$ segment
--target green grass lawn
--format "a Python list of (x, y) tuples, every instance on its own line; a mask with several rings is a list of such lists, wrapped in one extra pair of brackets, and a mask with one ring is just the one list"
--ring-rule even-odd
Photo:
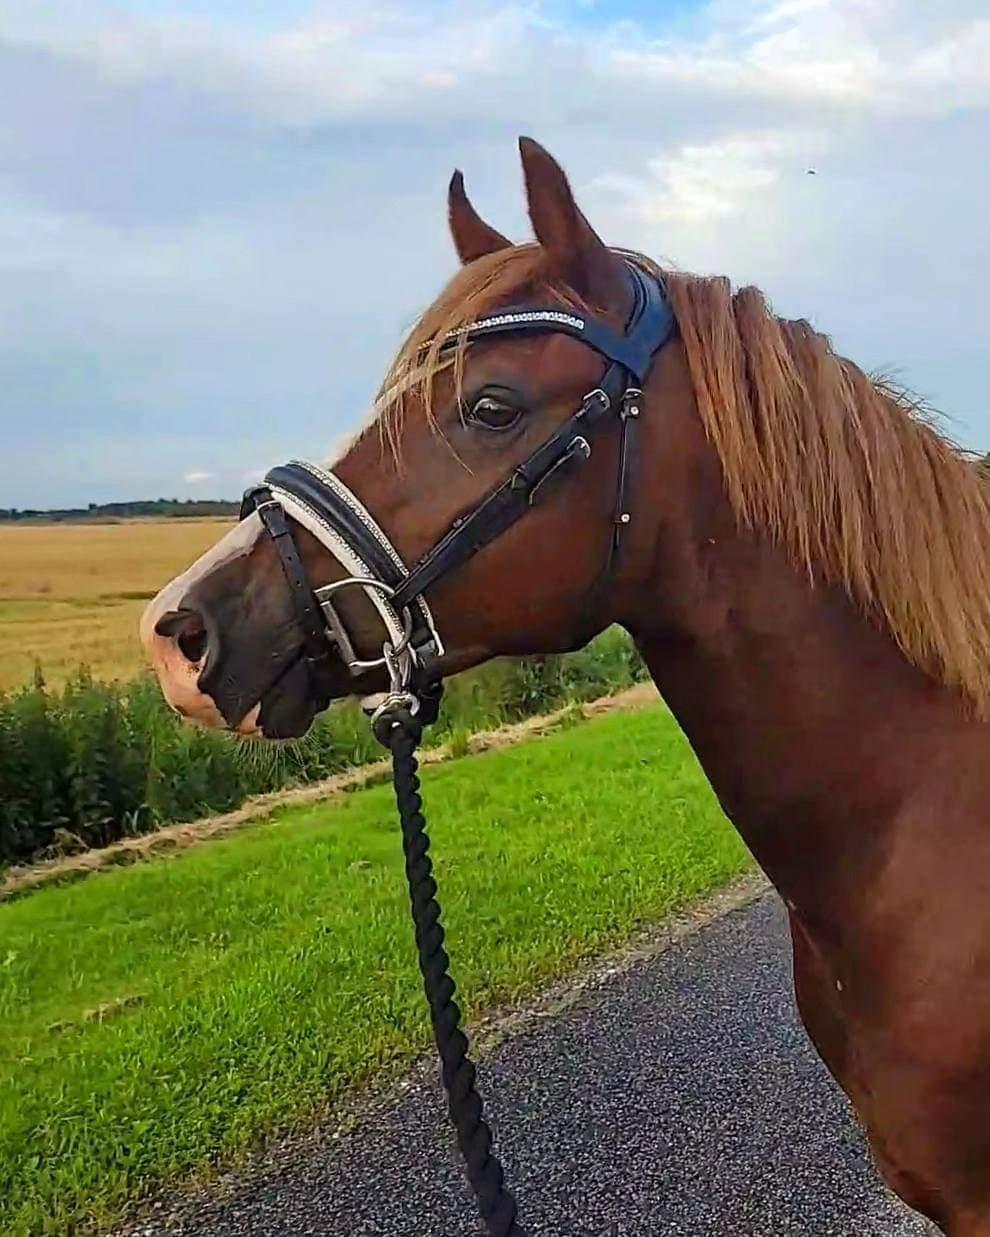
[[(88, 1221), (106, 1225), (143, 1192), (235, 1154), (256, 1137), (299, 1119), (344, 1089), (423, 1049), (430, 1037), (415, 965), (391, 789), (383, 785), (326, 805), (277, 812), (270, 821), (168, 858), (39, 892), (0, 907), (0, 1231), (13, 1237), (76, 1232)], [(453, 965), (467, 1015), (522, 993), (739, 872), (749, 862), (670, 715), (659, 705), (637, 714), (615, 715), (519, 746), (426, 769), (424, 790)]]

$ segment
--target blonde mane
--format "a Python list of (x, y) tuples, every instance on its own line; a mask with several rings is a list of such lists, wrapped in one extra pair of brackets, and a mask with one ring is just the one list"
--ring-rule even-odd
[(864, 612), (882, 621), (907, 659), (937, 679), (962, 690), (985, 716), (990, 700), (990, 486), (975, 462), (936, 430), (924, 405), (882, 380), (872, 379), (832, 350), (828, 339), (804, 321), (784, 321), (772, 315), (760, 291), (748, 286), (733, 293), (727, 280), (666, 274), (665, 281), (685, 347), (701, 418), (721, 461), (728, 495), (742, 525), (766, 531), (810, 575), (840, 584)]
[[(971, 458), (938, 431), (924, 405), (834, 353), (828, 339), (803, 322), (775, 318), (757, 288), (732, 290), (729, 281), (664, 271), (639, 254), (618, 251), (663, 281), (677, 319), (704, 428), (721, 462), (727, 494), (742, 527), (765, 531), (810, 578), (838, 583), (865, 613), (884, 625), (908, 660), (938, 680), (963, 691), (983, 716), (990, 712), (990, 484)], [(465, 345), (440, 353), (442, 340), (507, 301), (539, 300), (587, 310), (566, 288), (549, 280), (540, 246), (527, 245), (499, 251), (464, 267), (412, 329), (387, 376), (378, 403), (380, 429), (397, 451), (402, 414), (410, 396), (432, 421), (433, 379), (451, 366), (459, 390)]]

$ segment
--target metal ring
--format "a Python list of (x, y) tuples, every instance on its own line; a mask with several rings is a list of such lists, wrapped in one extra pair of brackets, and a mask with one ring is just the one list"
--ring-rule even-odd
[[(391, 601), (397, 590), (381, 581), (371, 577), (355, 577), (351, 576), (322, 586), (316, 592), (319, 600), (345, 588), (356, 586), (375, 589)], [(398, 645), (390, 652), (395, 659), (407, 653), (413, 633), (414, 620), (410, 609), (407, 605), (401, 610), (404, 632)], [(370, 670), (389, 666), (388, 658), (383, 656), (372, 660), (363, 660), (357, 659), (347, 663), (352, 670)]]
[(390, 599), (394, 596), (397, 590), (381, 581), (371, 577), (357, 577), (351, 576), (322, 586), (316, 591), (330, 595), (344, 587), (355, 586), (375, 589)]
[(405, 691), (412, 670), (411, 659), (403, 650), (396, 651), (388, 641), (383, 646), (383, 657), (390, 679), (390, 689), (393, 694)]
[(370, 721), (372, 728), (383, 715), (397, 708), (407, 708), (411, 716), (415, 716), (419, 712), (421, 705), (419, 698), (414, 693), (406, 691), (389, 691), (370, 715)]

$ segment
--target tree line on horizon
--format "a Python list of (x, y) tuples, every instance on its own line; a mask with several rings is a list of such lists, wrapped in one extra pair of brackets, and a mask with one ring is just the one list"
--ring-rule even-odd
[(76, 522), (118, 520), (153, 516), (171, 518), (218, 516), (235, 516), (239, 510), (239, 502), (219, 499), (200, 499), (156, 498), (158, 499), (97, 504), (92, 502), (85, 507), (47, 509), (17, 508), (0, 508), (0, 522)]

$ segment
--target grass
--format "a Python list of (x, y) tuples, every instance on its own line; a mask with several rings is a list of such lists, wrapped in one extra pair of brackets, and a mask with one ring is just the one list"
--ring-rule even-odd
[(142, 667), (141, 652), (137, 640), (137, 623), (145, 603), (167, 580), (191, 563), (229, 527), (229, 520), (138, 520), (117, 524), (0, 526), (0, 690), (17, 687), (30, 679), (36, 661), (40, 661), (50, 682), (61, 683), (81, 664), (88, 665), (97, 679), (127, 678)]
[[(34, 894), (0, 908), (0, 1231), (13, 1237), (76, 1233), (85, 1222), (107, 1225), (143, 1192), (235, 1155), (258, 1137), (297, 1121), (356, 1083), (411, 1057), (428, 1043), (428, 1026), (415, 969), (391, 790), (383, 785), (328, 805), (282, 811), (265, 824), (174, 857)], [(523, 993), (741, 871), (749, 862), (671, 716), (659, 705), (636, 715), (613, 715), (541, 740), (427, 769), (425, 790), (453, 963), (468, 1013)]]

